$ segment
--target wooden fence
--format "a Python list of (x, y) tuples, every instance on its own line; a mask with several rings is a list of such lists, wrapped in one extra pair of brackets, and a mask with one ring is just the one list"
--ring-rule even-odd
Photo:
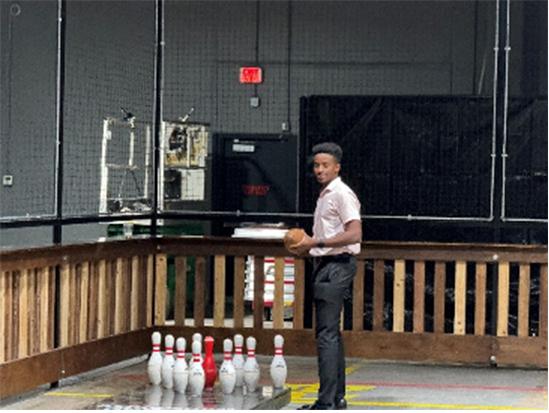
[[(216, 337), (216, 351), (221, 351), (222, 339), (238, 332), (258, 338), (258, 352), (272, 353), (272, 337), (279, 333), (286, 335), (285, 352), (291, 355), (313, 355), (315, 347), (306, 259), (295, 259), (293, 316), (291, 321), (284, 319), (284, 258), (287, 254), (280, 241), (174, 237), (154, 239), (138, 239), (0, 252), (0, 398), (4, 398), (65, 377), (148, 352), (150, 348), (150, 335), (154, 330), (188, 337), (197, 330)], [(368, 242), (363, 244), (353, 288), (352, 305), (342, 320), (348, 356), (382, 359), (445, 363), (483, 364), (496, 363), (503, 366), (547, 367), (547, 246), (533, 246)], [(264, 319), (264, 257), (275, 257), (274, 294), (271, 322)], [(254, 299), (251, 308), (244, 300), (246, 261), (248, 256), (254, 256)], [(168, 288), (168, 262), (173, 260), (175, 269), (175, 286), (171, 301)], [(167, 321), (168, 301), (173, 302), (173, 317)]]

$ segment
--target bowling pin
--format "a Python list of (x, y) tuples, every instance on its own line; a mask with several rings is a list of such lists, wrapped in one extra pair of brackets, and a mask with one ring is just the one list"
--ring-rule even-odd
[(172, 408), (173, 402), (175, 396), (175, 392), (170, 388), (163, 390), (162, 398), (160, 403), (160, 407), (164, 409), (168, 409)]
[(153, 332), (152, 337), (152, 352), (151, 356), (148, 361), (147, 369), (150, 383), (154, 385), (159, 385), (161, 382), (161, 376), (162, 356), (160, 352), (161, 340), (161, 334), (158, 332)]
[(204, 370), (200, 361), (200, 355), (202, 350), (202, 346), (200, 341), (193, 341), (192, 346), (193, 363), (192, 367), (189, 372), (189, 377), (188, 384), (192, 395), (201, 396), (204, 388), (205, 382), (205, 375)]
[(229, 339), (225, 339), (223, 343), (224, 353), (224, 360), (221, 366), (220, 365), (219, 378), (223, 393), (227, 395), (227, 394), (231, 394), (234, 390), (236, 382), (236, 373), (235, 368), (233, 364), (231, 355), (232, 351), (232, 341)]
[(173, 371), (175, 360), (173, 354), (174, 337), (171, 335), (167, 335), (165, 338), (165, 350), (164, 359), (162, 363), (161, 369), (162, 381), (163, 386), (167, 389), (171, 389), (173, 386)]
[[(149, 387), (148, 387), (145, 394), (145, 406), (150, 407), (160, 407), (160, 405), (162, 398), (163, 391), (160, 385), (153, 385)], [(159, 375), (160, 377), (160, 372)]]
[(180, 336), (176, 341), (177, 357), (174, 366), (173, 374), (174, 382), (174, 390), (180, 393), (185, 393), (188, 384), (188, 380), (189, 370), (187, 364), (185, 360), (185, 354), (186, 340)]
[(203, 366), (205, 374), (205, 388), (209, 389), (214, 387), (215, 382), (217, 377), (217, 369), (215, 363), (213, 351), (214, 344), (214, 340), (212, 336), (208, 336), (204, 338), (205, 351), (205, 355), (203, 363)]
[(260, 374), (259, 366), (255, 357), (256, 342), (256, 338), (249, 336), (246, 341), (246, 345), (248, 354), (246, 361), (244, 365), (244, 381), (249, 392), (254, 392), (258, 385)]
[[(201, 344), (202, 346), (202, 335), (199, 333), (195, 333), (192, 337), (192, 342), (197, 341), (199, 341)], [(192, 356), (189, 365), (189, 370), (191, 369), (192, 365), (194, 362), (193, 358)], [(201, 353), (200, 355), (200, 361), (201, 365), (203, 363), (203, 359)], [(192, 352), (192, 349), (191, 350)]]
[(244, 369), (243, 371), (244, 363), (244, 359), (242, 355), (242, 349), (244, 341), (243, 336), (239, 334), (234, 335), (235, 354), (233, 360), (233, 364), (235, 368), (236, 376), (236, 387), (241, 387), (244, 383), (243, 379), (244, 377)]
[(283, 352), (284, 338), (280, 335), (276, 335), (274, 338), (274, 344), (275, 352), (270, 368), (270, 373), (273, 385), (273, 387), (278, 388), (283, 388), (286, 380), (287, 374), (287, 366), (283, 356)]

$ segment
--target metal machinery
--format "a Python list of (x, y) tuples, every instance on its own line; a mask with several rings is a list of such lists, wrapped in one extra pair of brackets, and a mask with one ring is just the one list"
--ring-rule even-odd
[(209, 134), (207, 125), (196, 123), (188, 123), (185, 118), (181, 121), (164, 121), (162, 127), (161, 151), (162, 155), (160, 169), (161, 173), (160, 200), (160, 207), (164, 208), (164, 200), (199, 201), (204, 201), (206, 197), (205, 191), (206, 175), (206, 159), (208, 155), (208, 148)]
[[(151, 124), (137, 121), (131, 113), (124, 111), (126, 114), (123, 119), (108, 117), (103, 120), (103, 131), (101, 149), (100, 184), (100, 192), (99, 213), (125, 212), (146, 211), (151, 209), (151, 199), (149, 191), (149, 180), (152, 175), (151, 154)], [(144, 162), (137, 162), (135, 157), (136, 139), (140, 138), (144, 132)], [(109, 151), (110, 142), (115, 140), (116, 145)], [(128, 185), (128, 174), (132, 179), (132, 185)]]
[[(137, 121), (132, 114), (122, 109), (125, 115), (123, 119), (108, 117), (103, 120), (103, 131), (101, 152), (99, 213), (140, 212), (150, 210), (152, 205), (152, 183), (153, 169), (151, 159), (151, 123)], [(182, 118), (162, 122), (160, 141), (160, 163), (159, 208), (164, 210), (165, 200), (200, 201), (205, 200), (206, 161), (208, 154), (209, 131), (206, 124), (187, 122), (193, 108), (189, 113)], [(136, 147), (139, 151), (136, 157)]]

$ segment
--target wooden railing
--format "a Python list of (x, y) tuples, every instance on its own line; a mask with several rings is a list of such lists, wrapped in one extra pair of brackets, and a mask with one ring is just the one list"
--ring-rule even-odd
[[(149, 352), (151, 333), (154, 329), (188, 337), (197, 329), (216, 338), (216, 351), (221, 351), (221, 339), (239, 332), (258, 338), (258, 352), (271, 352), (273, 334), (284, 333), (286, 354), (315, 355), (314, 326), (310, 296), (310, 274), (306, 259), (296, 257), (294, 267), (294, 297), (291, 320), (284, 320), (284, 258), (287, 254), (280, 241), (196, 237), (121, 240), (101, 243), (0, 252), (0, 399), (93, 368)], [(352, 291), (352, 304), (342, 318), (347, 356), (429, 362), (512, 365), (545, 368), (547, 364), (547, 250), (545, 246), (490, 245), (363, 242)], [(272, 322), (264, 319), (264, 257), (276, 257)], [(254, 256), (254, 299), (252, 307), (244, 301), (245, 262), (248, 256)], [(168, 321), (168, 262), (174, 259), (175, 287), (173, 291), (173, 317)], [(188, 290), (188, 277), (192, 277), (194, 289)]]

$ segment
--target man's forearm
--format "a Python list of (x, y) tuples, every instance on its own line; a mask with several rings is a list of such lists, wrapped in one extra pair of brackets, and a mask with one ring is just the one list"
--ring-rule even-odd
[(323, 240), (319, 239), (315, 239), (317, 247), (321, 246), (325, 247), (332, 248), (340, 247), (361, 242), (362, 238), (362, 234), (361, 225), (360, 221), (353, 221), (346, 227), (345, 231), (333, 237)]

